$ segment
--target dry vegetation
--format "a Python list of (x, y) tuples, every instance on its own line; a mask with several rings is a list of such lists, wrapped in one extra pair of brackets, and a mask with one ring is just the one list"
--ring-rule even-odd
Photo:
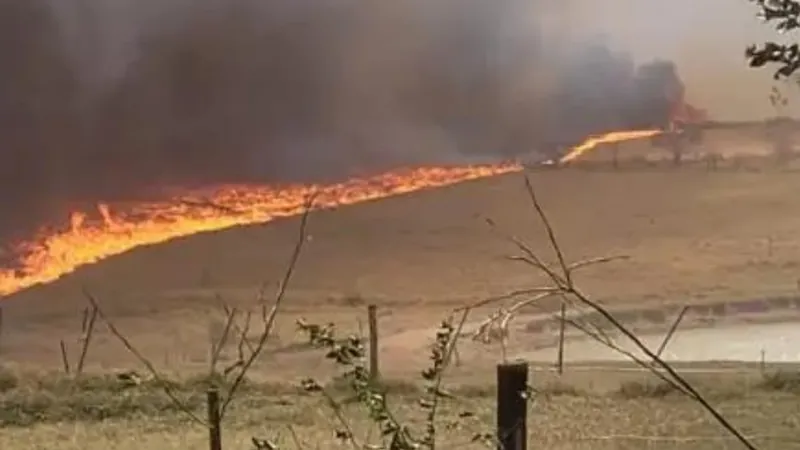
[[(703, 170), (591, 171), (571, 169), (535, 174), (535, 183), (570, 262), (602, 255), (625, 255), (630, 258), (572, 273), (570, 263), (547, 253), (553, 240), (535, 214), (521, 207), (529, 200), (517, 176), (502, 177), (341, 210), (315, 213), (307, 236), (297, 241), (297, 219), (192, 237), (153, 248), (143, 248), (4, 300), (0, 359), (0, 449), (180, 449), (206, 447), (204, 399), (209, 385), (224, 392), (226, 448), (253, 448), (253, 437), (267, 449), (357, 447), (382, 441), (377, 427), (391, 425), (390, 436), (406, 435), (396, 424), (409, 424), (424, 441), (435, 423), (437, 447), (482, 447), (494, 428), (494, 363), (525, 350), (529, 336), (500, 325), (501, 345), (463, 342), (455, 354), (455, 327), (438, 348), (432, 370), (423, 378), (438, 320), (459, 306), (532, 287), (554, 298), (515, 310), (522, 326), (531, 314), (554, 310), (567, 295), (571, 304), (597, 311), (631, 305), (677, 305), (798, 293), (800, 251), (800, 180), (795, 173), (773, 170), (711, 172)], [(87, 104), (83, 85), (58, 47), (59, 35), (42, 2), (3, 3), (0, 42), (28, 42), (19, 65), (19, 47), (0, 45), (0, 58), (14, 70), (0, 80), (0, 93), (12, 100), (3, 111), (15, 125), (5, 137), (9, 148), (24, 149), (0, 166), (0, 199), (17, 206), (31, 193), (55, 200), (69, 186), (72, 199), (91, 199), (100, 192), (112, 197), (136, 191), (147, 179), (210, 183), (222, 171), (238, 174), (240, 159), (217, 150), (263, 146), (266, 134), (281, 145), (285, 130), (302, 121), (318, 132), (318, 110), (332, 99), (308, 87), (321, 85), (315, 77), (329, 61), (313, 50), (315, 46), (279, 27), (269, 34), (242, 9), (220, 18), (190, 16), (179, 33), (149, 36), (120, 86), (96, 104)], [(570, 366), (561, 378), (542, 366), (534, 374), (530, 421), (532, 449), (725, 448), (748, 442), (763, 449), (798, 446), (800, 379), (793, 368), (714, 364), (671, 367), (653, 355), (632, 365)], [(305, 342), (295, 328), (296, 319), (335, 324), (342, 333), (358, 332), (366, 303), (380, 305), (384, 382), (367, 385), (349, 362), (336, 365), (324, 357), (341, 340)], [(462, 113), (464, 103), (438, 63), (447, 59), (427, 53), (417, 62), (431, 82), (403, 98), (423, 123)], [(468, 101), (478, 107), (466, 120), (492, 136), (519, 135), (512, 144), (525, 147), (544, 125), (531, 126), (529, 113), (500, 105), (499, 98), (511, 97), (503, 79), (500, 90)], [(346, 117), (342, 126), (359, 130), (351, 159), (370, 167), (375, 138), (364, 124), (371, 110), (351, 107), (347, 97), (331, 116)], [(2, 226), (24, 228), (48, 219), (56, 208), (44, 202), (24, 215), (3, 214)], [(97, 170), (102, 176), (84, 178), (86, 160), (104, 166), (117, 158), (126, 171)], [(386, 389), (392, 416), (374, 419), (376, 393)], [(301, 260), (283, 272), (299, 241), (306, 244)], [(289, 281), (292, 288), (267, 301), (262, 294)], [(275, 54), (291, 54), (287, 70), (276, 70)], [(615, 345), (587, 324), (577, 324), (608, 346)], [(516, 246), (523, 251), (523, 265), (505, 258)], [(274, 169), (285, 155), (267, 155), (264, 166)], [(496, 311), (494, 304), (471, 310), (474, 318)], [(197, 93), (213, 92), (210, 103), (198, 108)], [(435, 422), (420, 400), (437, 402)], [(231, 49), (258, 48), (259, 59)], [(88, 319), (79, 319), (88, 297), (92, 303)], [(382, 78), (386, 69), (373, 68), (372, 78)], [(348, 33), (345, 21), (330, 34)], [(200, 108), (222, 114), (194, 115)], [(486, 147), (485, 142), (471, 139), (466, 144)], [(291, 72), (309, 74), (309, 78), (282, 75)], [(504, 233), (521, 238), (510, 245)], [(352, 81), (355, 94), (365, 88)]]
[[(94, 449), (107, 448), (130, 449), (139, 448), (166, 449), (207, 448), (207, 432), (200, 427), (189, 423), (158, 387), (150, 384), (125, 389), (115, 377), (90, 377), (77, 384), (52, 377), (25, 378), (18, 387), (9, 389), (8, 375), (4, 375), (1, 413), (3, 425), (0, 441), (2, 448)], [(732, 447), (736, 445), (697, 405), (639, 374), (626, 376), (610, 371), (604, 375), (606, 387), (601, 390), (590, 385), (587, 375), (574, 374), (565, 381), (555, 381), (551, 375), (536, 374), (540, 391), (530, 409), (531, 448), (567, 449), (594, 448), (677, 448), (703, 449)], [(295, 448), (294, 432), (305, 448), (349, 448), (335, 438), (329, 409), (323, 401), (288, 384), (253, 384), (244, 391), (242, 403), (233, 410), (223, 435), (227, 448), (252, 449), (251, 436), (269, 439), (283, 448)], [(797, 445), (798, 419), (798, 401), (796, 384), (785, 387), (773, 382), (761, 382), (755, 372), (748, 375), (696, 375), (693, 380), (725, 416), (738, 426), (762, 449), (792, 448)], [(442, 448), (468, 447), (485, 448), (482, 444), (467, 442), (476, 431), (490, 432), (494, 426), (493, 393), (489, 383), (451, 389), (458, 398), (443, 405), (439, 418), (443, 425), (440, 437)], [(424, 414), (416, 402), (423, 391), (407, 380), (389, 386), (394, 411), (403, 419), (420, 426)], [(182, 382), (178, 390), (182, 399), (202, 413), (204, 386), (201, 379)], [(374, 443), (378, 433), (357, 405), (347, 405), (345, 411), (359, 437), (372, 435)], [(476, 416), (465, 419), (458, 416), (465, 411), (472, 411)], [(445, 426), (455, 422), (461, 425), (455, 430)], [(340, 398), (347, 396), (342, 392), (332, 391)]]
[[(238, 401), (233, 402), (224, 429), (225, 448), (250, 448), (254, 436), (283, 448), (312, 446), (326, 448), (349, 445), (334, 436), (341, 425), (331, 413), (330, 399), (335, 398), (354, 435), (365, 442), (378, 442), (378, 432), (344, 380), (333, 376), (342, 370), (324, 359), (325, 350), (309, 348), (294, 328), (295, 317), (337, 322), (343, 332), (356, 331), (366, 302), (377, 302), (385, 312), (381, 319), (385, 381), (395, 419), (424, 431), (426, 411), (418, 400), (429, 395), (426, 382), (415, 374), (425, 367), (436, 319), (457, 306), (487, 297), (486, 293), (410, 305), (388, 296), (343, 295), (315, 304), (302, 296), (312, 278), (302, 272), (325, 269), (312, 258), (327, 256), (317, 248), (336, 232), (342, 249), (351, 247), (350, 258), (366, 257), (368, 246), (379, 241), (395, 246), (387, 254), (394, 258), (410, 257), (414, 248), (401, 251), (403, 235), (432, 243), (444, 236), (463, 239), (448, 260), (457, 265), (460, 257), (475, 265), (475, 249), (487, 259), (486, 246), (497, 251), (497, 259), (517, 249), (547, 256), (548, 231), (526, 210), (508, 208), (512, 199), (523, 206), (527, 200), (519, 177), (506, 177), (334, 212), (312, 214), (306, 249), (298, 263), (274, 337), (240, 388)], [(151, 304), (124, 305), (126, 300), (91, 287), (104, 313), (99, 320), (117, 331), (98, 325), (83, 377), (47, 374), (59, 363), (57, 325), (70, 326), (81, 335), (80, 321), (65, 312), (77, 304), (57, 304), (51, 296), (126, 270), (133, 259), (151, 270), (166, 246), (134, 252), (55, 284), (26, 292), (7, 302), (2, 354), (17, 365), (5, 369), (0, 380), (3, 448), (81, 448), (104, 447), (193, 448), (206, 445), (207, 432), (187, 418), (187, 412), (201, 418), (209, 375), (188, 375), (209, 364), (209, 338), (218, 342), (221, 328), (245, 335), (244, 346), (257, 345), (260, 332), (247, 333), (247, 302), (222, 289), (198, 288), (191, 296), (153, 297)], [(497, 261), (494, 271), (500, 292), (542, 286), (549, 279), (557, 285), (541, 292), (573, 295), (571, 305), (605, 309), (564, 280), (575, 280), (589, 292), (600, 291), (603, 305), (620, 306), (604, 288), (624, 294), (629, 281), (636, 286), (637, 259), (648, 255), (664, 269), (671, 266), (665, 243), (670, 242), (677, 254), (700, 256), (696, 239), (714, 242), (728, 231), (727, 239), (772, 235), (793, 223), (791, 194), (796, 180), (788, 173), (708, 173), (694, 170), (657, 173), (615, 173), (565, 171), (534, 175), (568, 257), (619, 254), (642, 247), (626, 261), (604, 261), (568, 275), (538, 275), (532, 269), (549, 271), (552, 266), (528, 259), (528, 268), (518, 271), (516, 263)], [(736, 442), (696, 401), (701, 397), (757, 448), (785, 448), (796, 444), (798, 380), (791, 368), (765, 368), (718, 364), (692, 367), (688, 385), (676, 382), (670, 366), (638, 361), (640, 367), (612, 364), (591, 367), (569, 366), (565, 375), (557, 378), (546, 366), (534, 372), (530, 422), (531, 444), (551, 448), (717, 448)], [(498, 361), (498, 348), (465, 342), (459, 345), (460, 361), (449, 366), (445, 385), (454, 398), (444, 399), (437, 415), (439, 447), (484, 446), (470, 438), (494, 431), (492, 365)], [(714, 257), (750, 261), (738, 270), (695, 262), (691, 268), (737, 281), (727, 287), (741, 297), (770, 292), (769, 283), (741, 282), (779, 269), (795, 257), (785, 240), (773, 249), (721, 246)], [(135, 359), (119, 345), (121, 335), (156, 367), (154, 374), (140, 369), (141, 379), (113, 370), (134, 365)], [(647, 280), (653, 286), (683, 283), (686, 290), (702, 291), (702, 277), (686, 279), (678, 266), (663, 279)], [(200, 241), (230, 240), (235, 233), (256, 233), (253, 228), (197, 237), (173, 244), (178, 254), (198, 247)], [(465, 211), (485, 205), (495, 225), (489, 226), (478, 217), (484, 241), (474, 239), (478, 232), (464, 221)], [(297, 222), (287, 221), (265, 229), (275, 243), (296, 237)], [(219, 352), (219, 367), (237, 364), (242, 345), (233, 340)], [(303, 380), (311, 373), (326, 386), (327, 399), (309, 391)], [(454, 237), (437, 231), (436, 222), (459, 221), (463, 235)], [(168, 353), (194, 359), (194, 365), (161, 357), (165, 338), (173, 340)], [(369, 236), (378, 219), (396, 235)], [(195, 301), (208, 308), (203, 319), (185, 312)], [(454, 207), (440, 216), (419, 214), (421, 206), (440, 211), (443, 203)], [(240, 311), (236, 321), (226, 319), (223, 303)], [(133, 284), (157, 274), (127, 272)], [(202, 290), (221, 293), (215, 302), (202, 299)], [(519, 232), (532, 247), (504, 237)], [(525, 347), (516, 341), (506, 343), (511, 352)], [(350, 232), (368, 240), (360, 249)], [(575, 200), (566, 205), (553, 200), (562, 196)], [(347, 234), (341, 231), (342, 220), (351, 220)], [(626, 283), (609, 283), (609, 272)], [(645, 201), (644, 188), (659, 205)], [(259, 290), (240, 287), (241, 296)], [(559, 259), (548, 255), (546, 259), (559, 267)], [(225, 389), (231, 383), (214, 377)], [(614, 214), (597, 214), (612, 206)], [(33, 347), (42, 353), (24, 355)], [(488, 246), (490, 240), (507, 244)], [(662, 297), (664, 303), (680, 301)], [(505, 281), (520, 277), (518, 284)]]

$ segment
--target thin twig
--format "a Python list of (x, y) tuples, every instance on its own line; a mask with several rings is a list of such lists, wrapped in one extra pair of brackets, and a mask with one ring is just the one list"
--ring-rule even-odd
[(472, 310), (489, 305), (489, 304), (511, 299), (524, 295), (549, 293), (558, 292), (558, 288), (548, 287), (542, 287), (540, 288), (532, 288), (516, 290), (508, 293), (489, 297), (467, 305), (456, 308), (453, 312), (461, 312), (465, 310)]
[(583, 268), (589, 266), (597, 264), (602, 264), (614, 261), (625, 260), (631, 259), (629, 255), (615, 255), (613, 256), (597, 257), (584, 260), (572, 263), (568, 265), (569, 270), (571, 271)]
[(307, 240), (306, 230), (309, 216), (316, 196), (312, 194), (307, 200), (300, 221), (296, 243), (288, 265), (282, 279), (272, 308), (268, 314), (264, 313), (266, 304), (262, 310), (262, 317), (264, 317), (264, 327), (254, 350), (243, 364), (230, 387), (221, 409), (221, 417), (225, 417), (228, 407), (233, 400), (245, 377), (250, 368), (262, 352), (271, 334), (277, 314), (285, 297), (289, 283), (292, 278), (300, 256)]
[(222, 350), (227, 343), (233, 325), (238, 312), (237, 308), (226, 310), (226, 320), (223, 329), (222, 335), (218, 338), (212, 336), (211, 345), (211, 358), (209, 364), (209, 377), (214, 377), (216, 373), (217, 364), (221, 355)]
[(81, 331), (82, 334), (85, 334), (87, 330), (89, 317), (90, 316), (89, 307), (85, 307), (82, 312)]
[(651, 363), (649, 363), (636, 356), (631, 352), (623, 348), (612, 341), (603, 339), (603, 337), (590, 330), (582, 324), (570, 319), (565, 319), (565, 322), (582, 332), (587, 336), (610, 349), (619, 353), (633, 361), (637, 365), (653, 374), (662, 381), (666, 383), (679, 392), (691, 397), (691, 396), (686, 390), (673, 380), (667, 376)]
[[(557, 286), (562, 287), (566, 284), (566, 280), (541, 260), (535, 252), (533, 251), (518, 238), (512, 235), (501, 233), (501, 236), (516, 246), (521, 251), (526, 255), (513, 257), (511, 259), (524, 262), (544, 272), (551, 280), (555, 281)], [(495, 222), (490, 219), (486, 219), (487, 224), (496, 232), (499, 232), (498, 228)]]
[[(526, 174), (525, 179), (525, 184), (529, 197), (533, 202), (534, 207), (544, 226), (549, 240), (552, 243), (557, 242), (555, 232), (548, 218), (538, 200), (529, 177)], [(559, 245), (554, 245), (552, 247), (558, 259), (559, 264), (564, 270), (563, 275), (568, 285), (572, 283), (571, 272), (568, 267), (563, 253)]]
[(67, 351), (66, 344), (63, 339), (59, 341), (60, 353), (61, 353), (62, 365), (65, 374), (70, 374), (70, 368), (69, 359)]
[(470, 308), (462, 311), (463, 312), (460, 320), (448, 344), (442, 365), (434, 380), (431, 394), (433, 398), (428, 415), (427, 425), (428, 431), (427, 439), (430, 450), (435, 450), (435, 423), (436, 415), (438, 411), (439, 401), (441, 394), (441, 387), (446, 369), (449, 367), (458, 341), (460, 338), (461, 333), (471, 311)]
[(92, 306), (88, 321), (84, 320), (82, 327), (84, 331), (81, 341), (81, 350), (75, 372), (76, 377), (82, 374), (91, 341), (95, 327), (98, 314), (98, 310)]
[(248, 311), (245, 317), (244, 326), (240, 328), (240, 334), (239, 341), (237, 345), (237, 348), (239, 359), (243, 361), (244, 359), (244, 347), (247, 346), (249, 352), (252, 353), (254, 349), (248, 338), (250, 328), (252, 321), (252, 312)]
[[(223, 309), (223, 311), (226, 315), (230, 314), (231, 308), (227, 303), (219, 292), (214, 292), (214, 296), (220, 304)], [(247, 334), (243, 332), (242, 327), (240, 327), (235, 321), (232, 325), (232, 329), (237, 335), (242, 336)], [(245, 340), (242, 344), (248, 347), (248, 351), (252, 352), (254, 349), (249, 341)], [(252, 313), (249, 310), (247, 313), (247, 317), (250, 317)]]
[[(530, 290), (533, 292), (542, 292), (532, 298), (522, 300), (513, 305), (509, 308), (501, 308), (492, 314), (480, 324), (472, 336), (473, 340), (477, 340), (486, 343), (492, 342), (492, 330), (498, 330), (501, 336), (508, 336), (508, 327), (512, 318), (524, 307), (534, 305), (538, 302), (551, 296), (559, 294), (560, 290), (548, 288), (540, 290)], [(465, 308), (459, 308), (458, 311), (463, 311)]]
[[(648, 348), (632, 331), (622, 324), (607, 310), (592, 300), (573, 284), (571, 274), (571, 270), (564, 258), (552, 227), (536, 195), (529, 178), (525, 176), (525, 182), (529, 196), (538, 215), (546, 229), (551, 248), (559, 255), (559, 262), (563, 273), (561, 277), (551, 277), (552, 281), (559, 286), (563, 286), (565, 293), (573, 296), (579, 301), (598, 313), (606, 319), (625, 336), (652, 361), (654, 365), (662, 369), (680, 386), (685, 390), (687, 394), (701, 405), (705, 410), (711, 414), (718, 423), (735, 437), (746, 447), (751, 450), (756, 450), (755, 446), (734, 426), (723, 416), (684, 378), (670, 365)], [(561, 284), (562, 280), (566, 279), (567, 283)], [(528, 248), (527, 253), (533, 251)]]
[(747, 438), (711, 405), (697, 390), (670, 365), (652, 351), (632, 332), (626, 327), (619, 322), (604, 308), (591, 300), (574, 287), (572, 293), (583, 302), (593, 308), (607, 319), (638, 348), (645, 353), (646, 356), (654, 362), (654, 365), (661, 368), (671, 376), (674, 381), (678, 384), (695, 400), (708, 412), (728, 431), (749, 449), (756, 450), (755, 446), (747, 440)]
[(157, 381), (174, 405), (187, 415), (191, 420), (207, 428), (210, 426), (207, 422), (200, 418), (195, 414), (182, 402), (177, 397), (169, 387), (169, 383), (161, 376), (150, 361), (142, 355), (122, 333), (118, 330), (114, 324), (105, 314), (99, 306), (98, 302), (90, 292), (84, 288), (83, 292), (89, 302), (97, 311), (98, 316), (106, 325), (109, 330), (137, 360), (147, 368), (153, 378)]

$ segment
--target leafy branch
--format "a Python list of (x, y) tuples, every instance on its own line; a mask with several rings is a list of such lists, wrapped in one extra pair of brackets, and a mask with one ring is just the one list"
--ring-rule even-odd
[(418, 406), (425, 411), (425, 428), (422, 433), (416, 432), (408, 425), (399, 420), (390, 408), (387, 390), (372, 379), (366, 366), (366, 350), (363, 337), (352, 335), (344, 339), (336, 337), (336, 330), (333, 324), (322, 325), (310, 324), (300, 319), (297, 323), (299, 330), (304, 333), (311, 344), (326, 351), (325, 358), (332, 361), (344, 371), (339, 376), (354, 395), (353, 399), (365, 409), (369, 418), (379, 428), (383, 441), (379, 447), (368, 446), (356, 438), (340, 403), (323, 385), (311, 377), (300, 381), (304, 391), (320, 394), (332, 410), (339, 424), (334, 433), (340, 440), (349, 442), (354, 449), (417, 450), (422, 447), (435, 450), (437, 433), (436, 420), (441, 400), (453, 396), (443, 388), (444, 375), (452, 360), (458, 339), (469, 315), (470, 309), (462, 310), (457, 324), (452, 316), (442, 322), (431, 347), (430, 366), (420, 373), (425, 383), (425, 394), (418, 402)]
[[(760, 45), (752, 45), (746, 48), (745, 55), (751, 67), (758, 68), (769, 65), (778, 66), (773, 75), (775, 80), (791, 78), (800, 67), (800, 47), (797, 43), (791, 44), (783, 44), (772, 41), (768, 41)], [(800, 2), (796, 0), (749, 0), (755, 3), (758, 9), (758, 16), (767, 23), (772, 25), (779, 33), (787, 33), (800, 28)]]

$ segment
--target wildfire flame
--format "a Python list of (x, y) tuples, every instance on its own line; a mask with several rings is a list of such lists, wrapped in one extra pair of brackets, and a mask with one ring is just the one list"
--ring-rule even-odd
[[(522, 171), (522, 166), (516, 163), (451, 167), (430, 167), (391, 172), (329, 185), (292, 185), (279, 187), (243, 185), (239, 186), (223, 186), (187, 197), (117, 207), (114, 212), (108, 204), (97, 205), (99, 220), (91, 221), (85, 212), (72, 212), (67, 230), (41, 232), (37, 238), (18, 245), (16, 249), (19, 256), (18, 269), (0, 269), (0, 296), (10, 295), (34, 285), (51, 282), (81, 267), (142, 246), (157, 244), (179, 237), (238, 226), (264, 222), (301, 213), (309, 195), (315, 193), (315, 209), (331, 208), (513, 172)], [(588, 139), (561, 159), (561, 163), (572, 161), (600, 144), (641, 138), (658, 134), (658, 130), (613, 132)]]
[(645, 138), (653, 136), (662, 133), (662, 130), (656, 129), (650, 129), (648, 130), (616, 131), (589, 138), (579, 145), (573, 148), (558, 161), (561, 164), (567, 163), (576, 159), (601, 144), (608, 143), (612, 143)]

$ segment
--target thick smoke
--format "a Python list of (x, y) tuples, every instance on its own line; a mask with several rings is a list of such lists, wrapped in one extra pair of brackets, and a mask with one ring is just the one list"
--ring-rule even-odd
[(602, 37), (573, 35), (561, 28), (567, 2), (519, 0), (276, 0), (116, 1), (96, 0), (0, 0), (0, 122), (3, 130), (0, 169), (0, 234), (28, 232), (33, 226), (59, 218), (76, 205), (141, 196), (165, 186), (193, 186), (229, 182), (315, 181), (404, 164), (464, 163), (488, 157), (503, 158), (533, 151), (554, 152), (581, 141), (586, 135), (613, 129), (665, 125), (669, 110), (668, 87), (679, 82), (673, 65), (664, 62), (638, 68), (631, 58), (603, 43)]

